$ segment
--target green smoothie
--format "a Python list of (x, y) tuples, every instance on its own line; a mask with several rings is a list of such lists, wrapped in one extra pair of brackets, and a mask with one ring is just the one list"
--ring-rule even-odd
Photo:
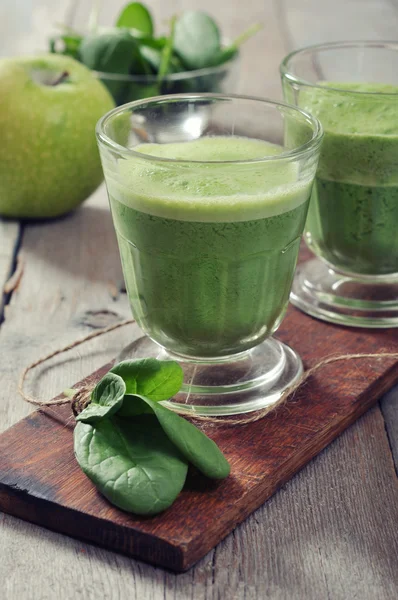
[(385, 275), (398, 272), (398, 87), (392, 85), (323, 82), (321, 87), (307, 88), (300, 93), (300, 106), (319, 118), (324, 128), (325, 134), (317, 176), (308, 216), (306, 236), (311, 248), (339, 270), (364, 275)]
[[(126, 285), (134, 316), (141, 328), (153, 339), (171, 351), (194, 357), (220, 357), (246, 350), (268, 336), (278, 327), (287, 306), (301, 235), (306, 217), (310, 192), (310, 182), (298, 182), (298, 165), (291, 161), (255, 161), (241, 165), (192, 162), (152, 161), (149, 156), (190, 161), (212, 161), (261, 159), (282, 152), (280, 147), (260, 141), (237, 137), (209, 137), (191, 142), (163, 144), (147, 144), (137, 147), (137, 156), (119, 160), (116, 174), (106, 176), (111, 207), (119, 244)], [(142, 160), (139, 153), (147, 155)]]

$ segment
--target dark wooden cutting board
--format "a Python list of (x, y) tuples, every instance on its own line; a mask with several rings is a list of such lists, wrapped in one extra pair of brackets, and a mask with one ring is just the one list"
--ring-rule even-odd
[[(309, 379), (288, 403), (262, 420), (239, 427), (206, 426), (206, 433), (219, 444), (232, 466), (230, 477), (221, 482), (212, 482), (193, 473), (189, 475), (185, 488), (172, 507), (160, 515), (149, 518), (135, 517), (113, 507), (103, 498), (80, 470), (74, 458), (72, 440), (73, 420), (68, 406), (36, 411), (0, 436), (0, 510), (37, 524), (176, 571), (185, 571), (205, 554), (361, 415), (398, 381), (398, 360), (368, 359), (333, 363)], [(277, 336), (299, 352), (307, 369), (326, 356), (350, 353), (374, 353), (397, 351), (398, 330), (371, 330), (349, 329), (315, 320), (290, 307)], [(109, 364), (88, 377), (83, 383), (94, 383), (109, 369)]]

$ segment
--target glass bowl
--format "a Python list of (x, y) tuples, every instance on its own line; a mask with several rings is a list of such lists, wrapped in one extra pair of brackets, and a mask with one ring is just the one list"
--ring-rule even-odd
[(202, 93), (213, 93), (232, 94), (238, 92), (239, 74), (239, 54), (222, 65), (195, 70), (169, 74), (160, 80), (157, 74), (149, 75), (125, 75), (93, 71), (94, 75), (104, 83), (114, 98), (117, 106), (136, 100), (162, 95), (189, 93), (193, 94)]

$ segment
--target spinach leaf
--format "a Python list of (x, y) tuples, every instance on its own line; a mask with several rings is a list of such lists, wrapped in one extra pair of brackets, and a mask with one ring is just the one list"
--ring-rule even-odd
[(135, 46), (132, 52), (129, 73), (139, 75), (152, 75), (152, 69), (150, 64), (146, 57), (142, 54), (140, 44), (136, 41)]
[[(132, 61), (137, 54), (137, 43), (127, 30), (119, 30), (86, 37), (82, 43), (79, 50), (79, 55), (82, 62), (88, 67), (93, 70), (114, 75), (128, 75)], [(104, 76), (100, 78), (112, 95), (116, 103), (118, 103), (126, 83), (117, 78)]]
[(152, 412), (151, 408), (146, 405), (138, 396), (144, 396), (155, 401), (159, 401), (168, 399), (175, 395), (180, 389), (183, 381), (183, 372), (179, 364), (173, 361), (162, 361), (152, 358), (147, 358), (134, 361), (123, 361), (111, 369), (111, 372), (115, 373), (122, 377), (126, 385), (126, 395), (122, 406), (119, 412), (119, 416), (129, 417)]
[(94, 425), (77, 423), (74, 433), (74, 449), (76, 458), (81, 468), (105, 497), (113, 504), (123, 510), (142, 515), (154, 515), (168, 508), (174, 501), (183, 487), (187, 472), (187, 463), (178, 450), (165, 434), (155, 418), (148, 415), (139, 422), (125, 421), (117, 417), (102, 420)]
[[(142, 515), (153, 515), (164, 510), (172, 504), (183, 487), (190, 462), (207, 477), (221, 479), (229, 475), (230, 465), (215, 443), (188, 421), (161, 405), (159, 401), (170, 397), (180, 390), (184, 374), (178, 363), (150, 358), (133, 361), (125, 361), (114, 366), (95, 387), (91, 396), (91, 404), (78, 415), (74, 435), (74, 452), (80, 467), (104, 496), (114, 505), (124, 510)], [(134, 421), (126, 417), (136, 416)]]
[(112, 373), (107, 373), (95, 387), (91, 395), (91, 402), (75, 419), (85, 423), (94, 423), (117, 412), (121, 408), (126, 390), (126, 385), (121, 377)]
[(134, 29), (146, 36), (152, 36), (154, 30), (152, 17), (148, 9), (142, 4), (138, 2), (133, 2), (124, 7), (117, 20), (116, 26), (120, 28), (129, 28)]
[(232, 46), (231, 46), (227, 48), (220, 49), (220, 51), (214, 55), (211, 66), (218, 66), (223, 64), (227, 62), (237, 55), (238, 51), (238, 49)]
[(209, 438), (191, 423), (177, 414), (162, 405), (147, 398), (141, 396), (141, 400), (149, 405), (152, 409), (165, 433), (187, 460), (191, 463), (207, 477), (217, 479), (222, 479), (227, 477), (230, 472), (230, 465), (214, 441)]
[(140, 52), (142, 56), (152, 68), (152, 70), (156, 73), (158, 72), (161, 61), (161, 51), (148, 45), (140, 44)]
[(206, 67), (212, 64), (213, 57), (220, 51), (221, 44), (219, 28), (213, 19), (205, 13), (200, 11), (187, 11), (176, 21), (174, 35), (174, 50), (179, 56), (185, 66), (189, 69), (198, 69)]
[(183, 372), (181, 367), (176, 361), (161, 361), (154, 358), (147, 358), (137, 360), (120, 362), (111, 369), (111, 372), (121, 376), (126, 385), (126, 394), (136, 394), (145, 396), (152, 400), (157, 401), (165, 400), (170, 398), (180, 390), (183, 380)]
[(151, 37), (145, 36), (139, 39), (141, 44), (158, 50), (162, 50), (168, 38), (164, 36), (162, 36), (158, 38), (153, 38)]
[(79, 54), (82, 62), (90, 69), (106, 73), (123, 74), (128, 74), (133, 54), (136, 49), (136, 40), (132, 37), (128, 31), (122, 30), (109, 32), (87, 36), (83, 41), (80, 47)]

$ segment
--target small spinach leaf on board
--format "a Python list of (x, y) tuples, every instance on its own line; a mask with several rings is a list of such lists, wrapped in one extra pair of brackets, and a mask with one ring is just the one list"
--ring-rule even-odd
[(116, 26), (120, 28), (130, 28), (138, 31), (145, 36), (152, 36), (154, 30), (152, 17), (148, 9), (142, 4), (138, 2), (132, 2), (123, 8), (116, 22)]
[(119, 416), (130, 417), (145, 413), (152, 413), (151, 409), (141, 400), (135, 396), (144, 396), (155, 401), (167, 400), (176, 394), (180, 390), (183, 379), (183, 371), (179, 364), (174, 361), (161, 361), (151, 358), (132, 361), (123, 361), (111, 369), (111, 372), (117, 374), (122, 377), (126, 385), (126, 395), (122, 406), (119, 412)]
[(140, 415), (149, 414), (153, 414), (152, 408), (139, 396), (126, 394), (124, 398), (123, 404), (119, 411), (119, 416), (125, 418), (129, 418), (136, 417)]
[(227, 477), (230, 472), (230, 465), (214, 441), (209, 438), (195, 426), (185, 419), (162, 405), (142, 396), (142, 401), (148, 404), (152, 409), (165, 433), (173, 444), (178, 448), (185, 458), (207, 477), (217, 479), (222, 479)]
[(147, 416), (136, 422), (129, 421), (114, 417), (100, 421), (94, 425), (77, 423), (74, 433), (74, 449), (76, 458), (81, 468), (99, 490), (112, 504), (126, 511), (142, 515), (154, 515), (168, 508), (174, 501), (183, 487), (187, 472), (187, 463), (175, 445), (170, 441), (155, 417)]
[(91, 395), (91, 402), (75, 419), (84, 423), (94, 423), (117, 412), (121, 408), (126, 390), (126, 385), (121, 377), (112, 373), (107, 373), (95, 387)]
[(204, 12), (198, 11), (187, 11), (176, 21), (174, 33), (174, 49), (185, 66), (190, 70), (203, 68), (211, 65), (214, 55), (218, 54), (221, 47), (220, 32), (218, 27), (214, 20)]
[(126, 385), (126, 394), (136, 394), (145, 396), (155, 401), (167, 400), (177, 393), (180, 389), (183, 381), (183, 372), (181, 367), (176, 361), (161, 361), (154, 358), (146, 358), (130, 361), (123, 361), (114, 366), (110, 371), (122, 377)]

